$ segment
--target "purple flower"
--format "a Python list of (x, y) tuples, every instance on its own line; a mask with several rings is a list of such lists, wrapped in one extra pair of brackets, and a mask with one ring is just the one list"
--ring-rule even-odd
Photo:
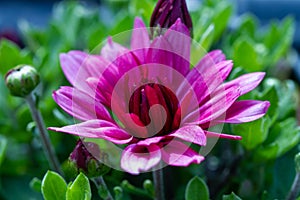
[(73, 87), (64, 86), (53, 93), (53, 97), (57, 104), (69, 114), (82, 121), (81, 123), (60, 128), (48, 128), (52, 130), (77, 135), (82, 137), (99, 138), (104, 139), (116, 144), (126, 144), (121, 156), (121, 167), (126, 171), (133, 174), (137, 174), (155, 168), (162, 160), (166, 165), (179, 166), (185, 166), (203, 161), (204, 157), (192, 149), (188, 144), (192, 143), (201, 146), (205, 146), (208, 137), (218, 137), (232, 139), (240, 139), (242, 137), (214, 132), (208, 128), (223, 123), (242, 123), (256, 120), (265, 114), (270, 104), (266, 101), (245, 100), (241, 101), (237, 100), (240, 96), (253, 90), (261, 81), (266, 73), (258, 72), (244, 75), (234, 80), (224, 83), (232, 68), (232, 61), (226, 60), (224, 54), (219, 50), (212, 51), (205, 56), (190, 71), (190, 47), (191, 41), (188, 28), (179, 19), (162, 35), (150, 40), (147, 29), (141, 19), (137, 18), (134, 24), (130, 50), (114, 42), (109, 37), (107, 44), (101, 49), (101, 55), (91, 55), (78, 51), (72, 51), (66, 54), (61, 54), (60, 59), (63, 71)]

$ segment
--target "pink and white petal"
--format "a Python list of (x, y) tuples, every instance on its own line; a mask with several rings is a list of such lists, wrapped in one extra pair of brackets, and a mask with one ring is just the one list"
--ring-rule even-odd
[(88, 93), (92, 92), (85, 81), (87, 78), (94, 77), (100, 77), (102, 74), (104, 70), (108, 68), (109, 62), (107, 61), (103, 58), (99, 56), (93, 55), (88, 55), (87, 53), (78, 51), (71, 51), (66, 54), (65, 53), (61, 54), (60, 55), (60, 61), (62, 68), (63, 71), (70, 83), (74, 86)]
[(49, 127), (48, 129), (53, 131), (62, 132), (75, 135), (82, 137), (103, 139), (107, 140), (116, 144), (128, 144), (133, 138), (133, 137), (123, 130), (121, 129), (113, 123), (103, 120), (90, 120), (81, 123), (62, 127), (61, 128), (57, 127)]
[(138, 145), (149, 146), (153, 144), (155, 144), (159, 146), (160, 146), (159, 144), (167, 143), (173, 139), (174, 139), (174, 137), (169, 135), (164, 135), (166, 136), (160, 136), (150, 137), (143, 140), (141, 140), (137, 143)]
[[(134, 23), (134, 28), (132, 33), (131, 44), (131, 49), (142, 62), (144, 62), (147, 52), (148, 47), (149, 49), (150, 44), (150, 40), (149, 36), (148, 31), (144, 23), (141, 18), (137, 17), (136, 16)], [(135, 50), (139, 50), (140, 51), (135, 51)]]
[(258, 85), (263, 79), (265, 75), (265, 72), (255, 72), (253, 73), (249, 73), (241, 76), (229, 82), (225, 83), (224, 87), (229, 87), (232, 85), (239, 85), (240, 87), (241, 95), (245, 94), (257, 87)]
[(243, 123), (253, 121), (260, 118), (265, 115), (270, 105), (271, 104), (267, 101), (243, 100), (245, 101), (238, 101), (236, 102), (227, 110), (225, 119), (221, 120), (218, 120), (219, 122), (224, 123)]
[(162, 148), (161, 149), (162, 154), (162, 158), (168, 165), (175, 166), (187, 166), (193, 163), (198, 164), (205, 159), (204, 158), (204, 157), (193, 150), (189, 147), (183, 143), (178, 141), (172, 140), (171, 142)]
[(180, 128), (174, 132), (168, 135), (182, 140), (196, 144), (201, 146), (205, 146), (206, 144), (206, 136), (202, 128), (197, 125), (187, 125)]
[(204, 131), (206, 135), (207, 138), (221, 138), (235, 140), (241, 140), (242, 138), (241, 136), (235, 135), (226, 134), (222, 133), (218, 133), (209, 131)]
[(101, 56), (107, 60), (111, 62), (112, 62), (119, 56), (128, 51), (128, 49), (127, 49), (121, 45), (117, 43), (113, 42), (112, 38), (110, 37), (108, 37), (107, 42), (101, 50)]
[(82, 78), (81, 80), (85, 80), (85, 78), (89, 77), (89, 75), (87, 71), (81, 70), (81, 76), (78, 76), (78, 74), (82, 66), (82, 64), (84, 61), (88, 56), (89, 55), (84, 52), (78, 51), (71, 51), (68, 53), (64, 53), (60, 54), (60, 63), (63, 71), (65, 75), (69, 82), (73, 85)]
[(214, 50), (210, 52), (205, 55), (200, 61), (198, 65), (200, 71), (201, 68), (204, 68), (201, 70), (204, 70), (210, 67), (212, 63), (216, 64), (222, 61), (225, 61), (226, 59), (226, 57), (221, 50)]
[(221, 89), (210, 95), (208, 100), (196, 110), (188, 115), (183, 119), (183, 123), (198, 124), (204, 124), (213, 120), (221, 116), (225, 117), (224, 114), (227, 110), (237, 99), (240, 95), (239, 87), (235, 85), (233, 85), (230, 87)]
[(142, 172), (145, 172), (149, 170), (160, 162), (161, 158), (161, 153), (160, 148), (156, 145), (153, 144), (149, 146), (145, 146), (133, 144), (128, 146), (123, 150), (123, 152), (121, 158), (121, 168), (125, 170), (126, 172), (137, 175), (138, 174)]
[(65, 111), (69, 114), (80, 120), (86, 121), (84, 120), (98, 119), (96, 118), (101, 119), (113, 122), (113, 120), (110, 115), (106, 108), (100, 103), (95, 101), (95, 99), (94, 99), (85, 93), (77, 89), (72, 87), (65, 86), (61, 88), (53, 93), (53, 98), (58, 105)]

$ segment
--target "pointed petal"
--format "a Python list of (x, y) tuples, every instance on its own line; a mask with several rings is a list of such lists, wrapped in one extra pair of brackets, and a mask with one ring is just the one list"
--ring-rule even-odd
[(220, 122), (229, 123), (241, 123), (253, 121), (260, 118), (265, 115), (270, 105), (271, 104), (267, 101), (243, 100), (245, 101), (239, 101), (235, 102), (227, 111), (225, 120), (219, 120)]
[(241, 136), (235, 135), (226, 134), (213, 132), (208, 131), (204, 131), (208, 139), (209, 138), (221, 138), (235, 140), (241, 140), (242, 138)]
[(83, 92), (75, 88), (74, 88), (66, 86), (62, 87), (53, 93), (53, 98), (58, 105), (65, 111), (69, 114), (80, 120), (86, 121), (84, 120), (98, 119), (96, 118), (101, 119), (113, 122), (112, 118), (107, 110), (101, 103), (97, 102), (91, 97)]
[[(221, 61), (217, 63), (218, 64), (213, 63), (205, 69), (201, 68), (201, 71), (196, 68), (195, 68), (187, 75), (187, 79), (192, 86), (192, 87), (194, 91), (197, 96), (199, 103), (200, 103), (211, 93), (222, 84), (227, 77), (230, 72), (232, 68), (233, 64), (231, 60), (227, 60), (225, 61)], [(183, 92), (185, 91), (180, 91)]]
[(66, 77), (71, 84), (77, 88), (87, 92), (88, 93), (94, 92), (90, 89), (90, 88), (85, 81), (86, 79), (90, 77), (94, 77), (99, 78), (102, 74), (103, 71), (107, 68), (108, 68), (109, 63), (103, 58), (99, 56), (93, 55), (89, 55), (84, 52), (76, 51), (71, 51), (67, 53), (68, 54), (64, 53), (60, 54), (60, 61), (62, 68), (63, 71)]
[(184, 75), (185, 75), (189, 72), (190, 62), (189, 64), (190, 56), (190, 48), (191, 40), (189, 31), (187, 27), (182, 23), (180, 19), (177, 19), (177, 20), (166, 32), (164, 36), (171, 45), (173, 53), (174, 53), (178, 56), (173, 57), (175, 58), (174, 63), (181, 67), (175, 68)]
[[(185, 76), (189, 70), (189, 60), (186, 58), (177, 53), (173, 48), (169, 41), (164, 37), (160, 36), (160, 37), (155, 38), (153, 42), (152, 42), (147, 54), (146, 62), (149, 63), (155, 63), (159, 66), (160, 65), (164, 65), (166, 66), (174, 69), (180, 73)], [(172, 80), (172, 74), (170, 74), (167, 78), (168, 80)]]
[[(236, 100), (240, 95), (239, 87), (235, 85), (230, 86), (232, 87), (226, 88), (222, 88), (218, 90), (214, 93), (210, 95), (208, 100), (196, 110), (187, 116), (184, 120), (185, 122), (193, 124), (203, 124), (211, 121), (219, 117), (224, 114), (227, 110)], [(196, 118), (200, 118), (197, 121)]]
[(231, 81), (226, 83), (225, 86), (226, 87), (228, 87), (232, 85), (239, 85), (240, 87), (241, 95), (245, 94), (257, 87), (260, 82), (261, 82), (265, 75), (265, 72), (255, 72), (253, 73), (249, 73), (241, 76)]
[(112, 62), (119, 56), (128, 51), (126, 48), (121, 45), (117, 43), (113, 42), (111, 37), (108, 37), (106, 45), (101, 49), (101, 56), (107, 60), (111, 62)]
[(68, 53), (64, 53), (60, 54), (60, 63), (63, 71), (65, 75), (69, 82), (73, 85), (75, 85), (77, 80), (78, 82), (81, 77), (85, 77), (81, 80), (83, 80), (89, 76), (88, 73), (88, 72), (81, 70), (81, 76), (78, 76), (78, 74), (82, 66), (82, 64), (84, 61), (88, 56), (89, 55), (85, 53), (80, 51), (71, 51)]
[(150, 39), (149, 36), (148, 31), (144, 23), (141, 18), (137, 17), (136, 16), (134, 23), (134, 29), (132, 34), (131, 45), (131, 49), (136, 49), (145, 48), (149, 47), (150, 43)]
[(197, 163), (198, 164), (205, 159), (204, 158), (204, 157), (200, 155), (196, 152), (183, 143), (178, 141), (172, 140), (172, 141), (161, 149), (162, 153), (162, 159), (168, 164), (172, 166), (187, 166), (193, 163)]
[(139, 174), (140, 172), (144, 172), (149, 170), (160, 162), (161, 158), (161, 154), (160, 149), (157, 145), (144, 146), (133, 144), (128, 146), (123, 150), (123, 151), (121, 159), (121, 168), (128, 172), (128, 173), (135, 174)]
[(168, 136), (173, 136), (177, 138), (181, 139), (185, 141), (200, 145), (201, 146), (205, 146), (206, 144), (206, 137), (203, 130), (198, 126), (196, 125), (188, 125), (180, 128), (173, 133), (172, 133)]
[(98, 138), (107, 140), (116, 144), (125, 144), (129, 143), (132, 139), (133, 137), (131, 136), (123, 130), (114, 124), (110, 122), (102, 120), (91, 120), (80, 123), (59, 128), (57, 127), (50, 127), (47, 129), (54, 131), (67, 133), (83, 137), (94, 138)]

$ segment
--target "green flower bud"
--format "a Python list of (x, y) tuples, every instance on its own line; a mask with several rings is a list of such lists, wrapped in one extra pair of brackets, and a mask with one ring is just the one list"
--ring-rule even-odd
[(6, 85), (10, 92), (13, 96), (24, 97), (25, 97), (31, 93), (39, 83), (40, 81), (40, 77), (38, 73), (34, 67), (27, 65), (18, 65), (18, 66), (8, 71), (5, 77), (5, 79)]
[(300, 173), (300, 153), (296, 154), (294, 159), (295, 159), (296, 172), (299, 173)]

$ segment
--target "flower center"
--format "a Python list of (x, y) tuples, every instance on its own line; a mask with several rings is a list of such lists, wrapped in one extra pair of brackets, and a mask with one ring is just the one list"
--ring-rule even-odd
[[(129, 104), (129, 113), (137, 117), (138, 117), (139, 125), (147, 126), (147, 133), (149, 137), (156, 135), (165, 135), (178, 128), (180, 124), (180, 118), (181, 120), (179, 102), (175, 94), (171, 90), (164, 86), (159, 84), (151, 83), (142, 86), (135, 90), (130, 99)], [(158, 105), (163, 109), (153, 109), (150, 111), (151, 107), (157, 106)], [(152, 133), (154, 129), (157, 132)]]

